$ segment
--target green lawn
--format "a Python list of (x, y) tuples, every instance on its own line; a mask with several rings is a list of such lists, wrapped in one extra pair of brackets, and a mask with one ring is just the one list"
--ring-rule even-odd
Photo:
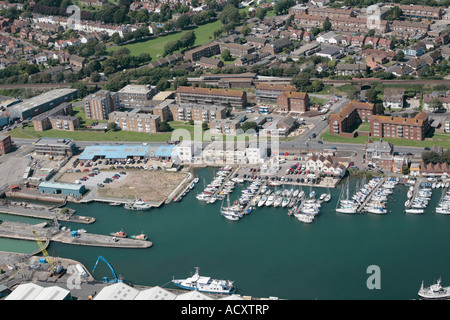
[[(151, 39), (146, 41), (129, 44), (122, 46), (112, 46), (108, 48), (108, 51), (114, 51), (119, 49), (122, 47), (127, 47), (130, 51), (131, 55), (135, 55), (136, 56), (142, 53), (147, 53), (151, 55), (152, 60), (156, 60), (162, 57), (164, 51), (164, 47), (166, 43), (178, 40), (189, 30), (185, 30), (180, 32), (164, 36), (160, 36), (154, 39)], [(198, 26), (194, 30), (196, 37), (195, 46), (201, 45), (213, 40), (214, 38), (213, 33), (221, 27), (221, 22), (217, 20), (217, 21)]]

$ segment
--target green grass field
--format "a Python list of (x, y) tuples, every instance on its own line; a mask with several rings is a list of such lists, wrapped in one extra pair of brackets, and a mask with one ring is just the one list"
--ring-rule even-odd
[[(158, 59), (162, 56), (164, 51), (164, 47), (166, 43), (178, 40), (189, 30), (185, 30), (180, 32), (164, 36), (157, 37), (157, 38), (135, 43), (122, 46), (112, 46), (108, 48), (108, 51), (114, 51), (119, 49), (123, 47), (127, 47), (130, 51), (131, 55), (137, 56), (143, 53), (149, 53), (153, 61)], [(221, 21), (216, 21), (202, 25), (190, 30), (194, 30), (196, 37), (195, 46), (201, 45), (213, 40), (214, 38), (213, 33), (221, 27)]]

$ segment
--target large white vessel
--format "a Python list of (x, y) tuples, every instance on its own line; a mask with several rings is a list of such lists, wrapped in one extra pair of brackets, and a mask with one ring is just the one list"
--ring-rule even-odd
[(199, 267), (195, 267), (196, 271), (194, 275), (185, 279), (173, 279), (172, 282), (177, 286), (183, 289), (192, 290), (196, 290), (201, 292), (223, 294), (232, 294), (235, 290), (234, 286), (232, 281), (226, 280), (222, 280), (212, 279), (209, 277), (199, 276)]
[(418, 293), (419, 297), (423, 299), (449, 299), (450, 297), (450, 287), (442, 287), (440, 283), (441, 283), (441, 279), (439, 279), (436, 284), (434, 284), (428, 287), (423, 287), (423, 281), (420, 289)]
[(140, 199), (136, 198), (134, 202), (133, 203), (125, 204), (124, 207), (125, 209), (132, 210), (147, 210), (151, 208), (151, 205), (148, 204)]

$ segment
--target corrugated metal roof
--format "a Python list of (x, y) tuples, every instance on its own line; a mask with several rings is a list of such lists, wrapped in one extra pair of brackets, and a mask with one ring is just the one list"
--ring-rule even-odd
[(84, 188), (84, 185), (79, 185), (62, 183), (52, 182), (42, 182), (39, 184), (39, 188), (44, 187), (44, 188), (48, 188), (61, 189), (78, 191), (82, 188)]
[(95, 145), (86, 147), (80, 156), (80, 160), (91, 160), (96, 156), (100, 156), (109, 159), (125, 159), (128, 157), (132, 157), (136, 156), (143, 157), (148, 156), (150, 146), (134, 145), (119, 145), (115, 146), (105, 145)]
[(156, 157), (171, 157), (173, 153), (175, 147), (177, 146), (170, 145), (168, 146), (164, 145), (160, 145), (155, 154)]

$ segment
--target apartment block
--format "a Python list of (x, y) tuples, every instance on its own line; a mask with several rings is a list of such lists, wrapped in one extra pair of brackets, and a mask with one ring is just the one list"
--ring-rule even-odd
[(220, 54), (220, 48), (219, 43), (213, 42), (206, 44), (193, 49), (186, 52), (184, 58), (193, 62), (200, 60), (203, 57), (209, 57)]
[[(44, 131), (50, 129), (56, 129), (73, 131), (77, 127), (79, 126), (79, 119), (76, 117), (71, 115), (73, 111), (72, 104), (65, 102), (52, 109), (33, 118), (34, 131)], [(57, 117), (65, 117), (65, 120), (68, 125), (64, 125), (60, 128), (52, 125), (57, 123), (51, 120)]]
[(206, 105), (178, 104), (170, 104), (170, 110), (173, 120), (178, 121), (189, 121), (191, 120), (205, 122), (209, 123), (213, 120), (218, 119), (226, 119), (226, 108), (222, 106)]
[(293, 85), (276, 84), (268, 83), (259, 83), (256, 87), (256, 97), (258, 101), (262, 101), (277, 102), (277, 100), (278, 96), (284, 92), (296, 92), (299, 90)]
[(284, 112), (296, 112), (303, 113), (309, 111), (309, 97), (307, 93), (301, 92), (293, 92), (287, 91), (280, 94), (277, 98), (277, 110)]
[(142, 132), (151, 133), (155, 133), (159, 131), (159, 126), (161, 119), (159, 115), (155, 115), (149, 112), (139, 109), (133, 109), (132, 111), (120, 112), (116, 111), (111, 113), (109, 117), (109, 122), (115, 122), (122, 130), (127, 131)]
[(128, 85), (118, 91), (119, 102), (121, 107), (128, 108), (141, 108), (150, 107), (152, 98), (158, 91), (156, 86), (144, 85)]
[(247, 104), (247, 95), (245, 91), (232, 90), (224, 89), (215, 89), (195, 87), (189, 87), (181, 86), (177, 88), (176, 95), (176, 102), (179, 104), (206, 105), (212, 105), (226, 107), (244, 108)]
[(52, 129), (70, 131), (74, 131), (78, 126), (79, 128), (79, 121), (78, 117), (61, 115), (57, 115), (59, 116), (54, 116), (50, 118), (51, 125)]
[(428, 131), (429, 127), (428, 115), (422, 111), (413, 118), (408, 118), (388, 116), (371, 116), (370, 127), (370, 133), (372, 137), (386, 138), (396, 138), (421, 141), (424, 140), (425, 136)]
[(335, 134), (339, 135), (350, 131), (351, 127), (355, 124), (363, 122), (370, 122), (371, 117), (375, 111), (375, 107), (373, 103), (368, 103), (362, 102), (352, 101), (344, 107), (339, 113), (334, 113), (330, 114), (329, 121), (329, 130), (331, 134)]
[(235, 43), (221, 43), (219, 44), (221, 53), (225, 50), (229, 50), (231, 55), (234, 56), (241, 57), (252, 53), (255, 52), (255, 48), (253, 46), (237, 44)]
[(90, 119), (101, 120), (107, 120), (109, 113), (119, 109), (119, 96), (116, 92), (112, 92), (107, 90), (101, 90), (87, 96), (83, 99), (86, 118)]

